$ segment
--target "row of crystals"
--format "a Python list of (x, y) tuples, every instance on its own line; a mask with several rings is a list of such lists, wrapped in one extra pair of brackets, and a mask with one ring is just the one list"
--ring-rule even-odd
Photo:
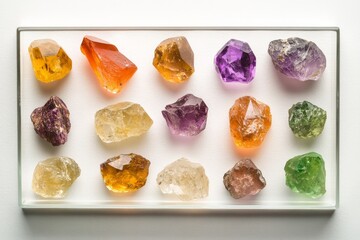
[[(209, 181), (204, 169), (199, 163), (194, 163), (182, 158), (166, 166), (157, 176), (156, 181), (163, 194), (175, 194), (180, 200), (189, 200), (200, 199), (208, 196), (209, 186)], [(109, 159), (100, 165), (100, 169), (103, 180), (106, 186), (110, 191), (123, 193), (136, 191), (143, 187), (146, 183), (150, 165), (150, 161), (139, 155), (132, 153), (130, 154), (123, 154)], [(63, 198), (67, 191), (79, 176), (81, 171), (78, 165), (73, 159), (66, 157), (55, 157), (39, 162), (34, 171), (32, 185), (33, 191), (37, 194), (45, 198)], [(318, 198), (325, 194), (325, 164), (321, 155), (315, 152), (312, 152), (297, 156), (287, 161), (284, 168), (286, 180), (286, 185), (293, 191), (312, 198)], [(266, 186), (266, 181), (261, 172), (250, 159), (243, 159), (236, 163), (234, 167), (225, 173), (223, 177), (223, 184), (233, 198), (237, 199), (250, 195), (254, 195), (258, 193)]]
[[(316, 44), (310, 41), (296, 37), (282, 40), (282, 39), (271, 41), (268, 48), (268, 52), (276, 69), (287, 77), (301, 81), (312, 80), (318, 80), (321, 76), (326, 67), (326, 59), (324, 54)], [(95, 37), (89, 36), (85, 36), (81, 45), (81, 51), (87, 58), (101, 86), (110, 92), (115, 93), (119, 93), (137, 70), (137, 66), (125, 56), (118, 51), (117, 47), (105, 41)], [(168, 81), (176, 83), (181, 83), (189, 79), (194, 72), (194, 53), (189, 43), (185, 37), (181, 36), (164, 40), (157, 46), (154, 53), (153, 64), (163, 78)], [(225, 82), (235, 82), (248, 83), (254, 79), (256, 68), (256, 57), (249, 44), (239, 40), (231, 39), (221, 48), (214, 58), (215, 68), (220, 78)], [(34, 40), (30, 45), (28, 50), (30, 55), (35, 75), (39, 81), (47, 83), (64, 78), (72, 70), (72, 61), (62, 48), (54, 41), (49, 39)]]

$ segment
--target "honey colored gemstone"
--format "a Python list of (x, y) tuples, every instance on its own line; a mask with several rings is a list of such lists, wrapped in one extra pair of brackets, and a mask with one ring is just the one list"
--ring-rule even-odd
[(146, 184), (147, 178), (149, 171), (150, 161), (139, 155), (132, 153), (130, 154), (124, 154), (109, 159), (105, 162), (100, 165), (100, 168), (103, 179), (106, 186), (110, 191), (123, 193), (135, 191), (141, 188)]
[(36, 40), (31, 43), (28, 49), (29, 54), (31, 59), (32, 65), (36, 78), (40, 81), (46, 83), (52, 82), (63, 78), (68, 75), (72, 68), (72, 61), (65, 52), (54, 40), (48, 39), (39, 39), (41, 40)]
[(121, 102), (117, 104), (111, 105), (96, 112), (95, 119), (95, 124), (96, 132), (102, 141), (108, 143), (115, 142), (119, 142), (126, 139), (130, 137), (134, 137), (139, 136), (147, 132), (154, 122), (140, 105), (135, 103), (129, 102)]
[(185, 81), (193, 74), (194, 70), (194, 55), (192, 50), (186, 38), (181, 36), (167, 39), (160, 43), (155, 50), (155, 56), (154, 54), (153, 64), (163, 78), (168, 81), (176, 83), (181, 83)]
[(229, 113), (230, 123), (230, 130), (233, 140), (235, 144), (238, 148), (252, 148), (259, 147), (263, 141), (267, 133), (271, 126), (272, 116), (270, 111), (270, 107), (252, 97), (248, 96), (244, 96), (236, 100)]
[(115, 93), (119, 93), (137, 70), (137, 66), (121, 53), (118, 51), (117, 47), (103, 40), (90, 36), (84, 36), (81, 46), (81, 50), (88, 60), (101, 86), (110, 92)]

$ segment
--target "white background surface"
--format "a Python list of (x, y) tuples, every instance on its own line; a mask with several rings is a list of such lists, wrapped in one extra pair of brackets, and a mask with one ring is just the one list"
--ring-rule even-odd
[[(2, 95), (0, 95), (1, 109), (1, 155), (2, 170), (0, 176), (0, 229), (1, 239), (139, 239), (216, 239), (233, 238), (256, 239), (358, 239), (358, 224), (360, 192), (358, 188), (359, 182), (357, 170), (360, 166), (358, 158), (360, 152), (358, 136), (360, 132), (359, 118), (360, 110), (356, 106), (360, 101), (358, 93), (360, 89), (358, 71), (360, 62), (358, 41), (360, 37), (358, 6), (356, 1), (258, 1), (196, 1), (179, 1), (171, 3), (167, 1), (88, 1), (84, 2), (68, 1), (23, 1), (17, 0), (6, 2), (2, 0), (0, 4), (0, 66)], [(16, 27), (21, 26), (142, 26), (140, 25), (177, 26), (205, 25), (222, 26), (339, 26), (341, 30), (341, 114), (340, 189), (340, 208), (332, 214), (302, 214), (298, 213), (286, 214), (256, 214), (250, 213), (233, 215), (171, 214), (162, 215), (148, 214), (125, 214), (114, 213), (110, 214), (76, 213), (35, 213), (23, 212), (17, 205), (16, 87)]]

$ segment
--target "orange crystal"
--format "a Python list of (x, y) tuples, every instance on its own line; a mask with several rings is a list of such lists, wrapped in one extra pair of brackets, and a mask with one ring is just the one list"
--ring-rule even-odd
[(115, 93), (119, 93), (123, 88), (136, 71), (137, 69), (136, 65), (118, 51), (117, 47), (103, 40), (90, 36), (85, 36), (82, 41), (81, 48), (82, 53), (86, 56), (92, 68), (98, 79), (101, 86), (110, 92)]
[(259, 101), (252, 97), (248, 96), (244, 96), (236, 100), (229, 113), (230, 123), (230, 131), (234, 142), (237, 147), (242, 149), (245, 148), (252, 148), (259, 147), (263, 141), (267, 133), (271, 126), (272, 117), (269, 106)]
[(133, 153), (129, 154), (123, 154), (109, 159), (105, 162), (100, 165), (100, 168), (103, 179), (106, 186), (110, 191), (123, 193), (128, 192), (136, 191), (142, 187), (146, 184), (147, 178), (149, 171), (150, 161), (139, 155)]

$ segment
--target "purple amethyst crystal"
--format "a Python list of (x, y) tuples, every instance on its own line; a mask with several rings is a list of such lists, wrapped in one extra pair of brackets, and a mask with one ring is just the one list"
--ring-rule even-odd
[(311, 80), (317, 80), (320, 78), (326, 67), (326, 60), (325, 56), (315, 43), (299, 38), (294, 38), (282, 39), (271, 41), (268, 48), (268, 52), (272, 59), (273, 64), (278, 71), (290, 78), (295, 79), (302, 81)]
[(63, 144), (67, 141), (67, 137), (71, 126), (69, 117), (70, 113), (65, 104), (60, 98), (56, 96), (52, 96), (46, 103), (43, 107), (36, 108), (31, 115), (31, 119), (34, 125), (34, 129), (39, 136), (49, 142), (54, 146), (57, 146)]
[(252, 81), (255, 75), (256, 65), (256, 58), (248, 43), (233, 39), (231, 39), (222, 47), (215, 57), (215, 67), (217, 72), (221, 79), (225, 82), (235, 82), (248, 83)]
[(162, 112), (162, 114), (166, 121), (171, 133), (175, 135), (186, 136), (193, 136), (198, 135), (201, 131), (205, 129), (206, 125), (208, 108), (203, 100), (191, 94), (187, 94), (179, 99), (174, 103), (167, 105)]

